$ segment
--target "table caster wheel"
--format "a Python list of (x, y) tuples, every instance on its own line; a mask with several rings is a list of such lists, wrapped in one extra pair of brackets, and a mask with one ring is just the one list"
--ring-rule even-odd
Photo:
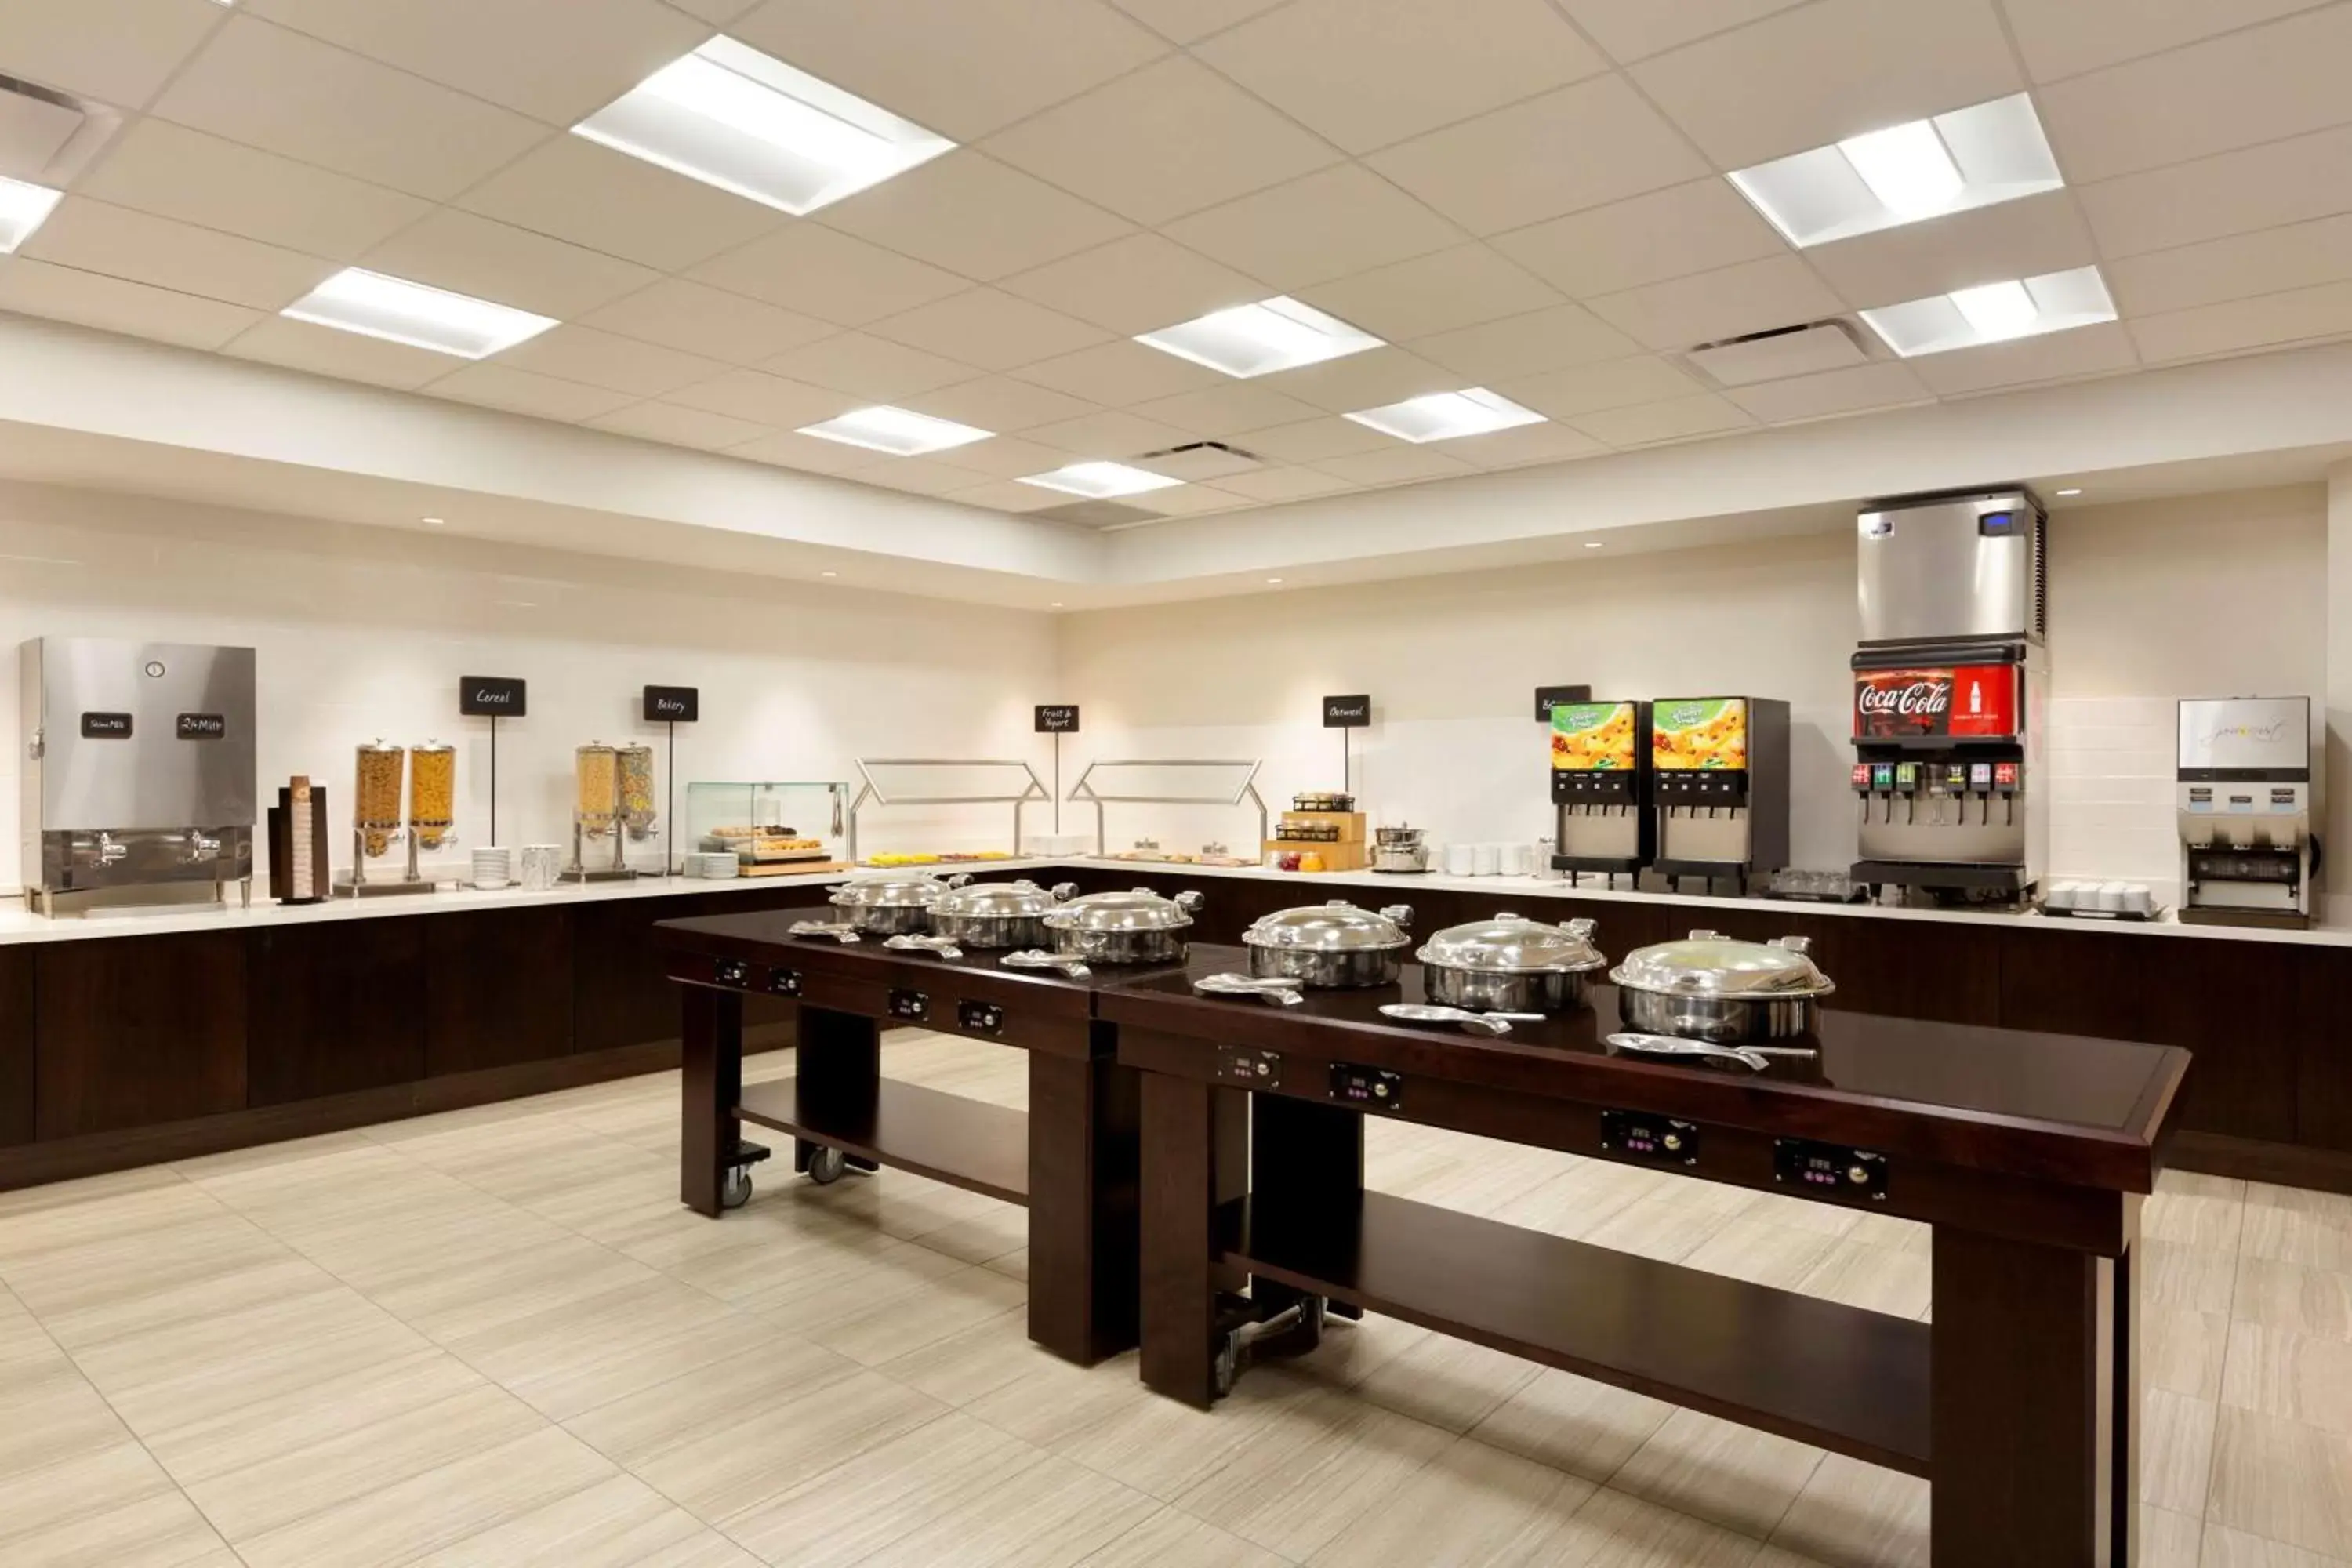
[(806, 1172), (809, 1181), (819, 1185), (832, 1184), (841, 1179), (847, 1167), (847, 1160), (844, 1152), (836, 1148), (821, 1147), (811, 1153)]
[(1224, 1332), (1217, 1336), (1213, 1362), (1213, 1388), (1214, 1396), (1221, 1398), (1232, 1394), (1238, 1376), (1241, 1341), (1238, 1330)]
[(748, 1169), (741, 1167), (730, 1167), (724, 1175), (720, 1196), (723, 1208), (730, 1210), (743, 1206), (752, 1195), (753, 1181)]

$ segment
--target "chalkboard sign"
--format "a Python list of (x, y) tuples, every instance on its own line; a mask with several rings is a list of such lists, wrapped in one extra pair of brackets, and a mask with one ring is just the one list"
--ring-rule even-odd
[(465, 676), (460, 680), (460, 713), (467, 716), (520, 717), (526, 713), (526, 682), (523, 679)]
[(1323, 699), (1323, 726), (1328, 728), (1346, 728), (1367, 727), (1370, 724), (1370, 697), (1367, 694), (1327, 696)]
[(1591, 688), (1588, 685), (1541, 686), (1535, 689), (1535, 708), (1537, 721), (1548, 724), (1552, 721), (1554, 706), (1587, 703), (1591, 700)]
[(80, 716), (80, 734), (82, 738), (100, 739), (130, 739), (133, 732), (133, 715), (128, 712), (102, 711), (83, 711)]
[(219, 713), (196, 713), (184, 712), (176, 716), (175, 737), (181, 740), (215, 740), (226, 737), (226, 716)]
[(698, 721), (698, 688), (646, 685), (643, 689), (643, 718), (649, 722), (693, 722)]
[(1034, 711), (1034, 731), (1039, 733), (1076, 733), (1080, 727), (1080, 710), (1076, 705), (1067, 704), (1036, 705)]

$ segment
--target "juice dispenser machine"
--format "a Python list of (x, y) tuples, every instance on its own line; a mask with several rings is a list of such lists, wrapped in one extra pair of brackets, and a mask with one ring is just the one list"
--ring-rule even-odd
[(1550, 796), (1559, 812), (1553, 868), (1568, 872), (1572, 884), (1587, 872), (1602, 873), (1612, 887), (1618, 875), (1635, 877), (1653, 858), (1656, 836), (1652, 795), (1650, 705), (1633, 700), (1554, 704), (1551, 710)]
[(2309, 925), (2319, 847), (2312, 834), (2311, 700), (2307, 698), (2184, 700), (2178, 705), (2177, 816), (2183, 855), (2181, 919), (2189, 922), (2300, 928)]
[(2038, 803), (2047, 689), (2044, 513), (2030, 491), (2012, 488), (1884, 502), (1859, 516), (1859, 593), (1864, 640), (1853, 658), (1853, 787), (1860, 811), (1855, 884), (1917, 889), (1937, 901), (2013, 902), (2030, 899), (2044, 874), (2048, 820)]
[(1790, 707), (1783, 700), (1742, 697), (1658, 699), (1651, 704), (1652, 751), (1657, 835), (1654, 868), (1673, 884), (1688, 876), (1732, 880), (1744, 896), (1751, 875), (1774, 873), (1787, 865), (1790, 841)]

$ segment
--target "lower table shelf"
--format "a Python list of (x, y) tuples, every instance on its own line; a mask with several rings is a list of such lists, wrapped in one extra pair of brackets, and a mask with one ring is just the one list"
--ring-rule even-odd
[(1930, 1331), (1927, 1325), (1677, 1266), (1369, 1191), (1354, 1213), (1287, 1211), (1242, 1199), (1219, 1211), (1225, 1261), (1285, 1284), (1919, 1477), (1929, 1476)]
[(788, 1078), (744, 1087), (736, 1113), (743, 1120), (890, 1166), (1015, 1204), (1028, 1204), (1028, 1118), (1021, 1111), (888, 1079), (879, 1080), (870, 1103), (803, 1107), (796, 1079)]

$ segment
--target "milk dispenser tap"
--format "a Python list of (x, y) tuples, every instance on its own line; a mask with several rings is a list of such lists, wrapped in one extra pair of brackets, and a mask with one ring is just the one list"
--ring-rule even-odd
[(2180, 700), (2178, 716), (2177, 814), (2182, 857), (2183, 921), (2297, 928), (2309, 925), (2319, 853), (2312, 832), (2311, 721), (2309, 698)]
[(1655, 845), (1650, 705), (1633, 700), (1554, 704), (1550, 710), (1550, 796), (1558, 810), (1558, 833), (1551, 868), (1567, 872), (1573, 885), (1586, 872), (1601, 873), (1613, 885), (1618, 875), (1635, 877), (1653, 859)]

